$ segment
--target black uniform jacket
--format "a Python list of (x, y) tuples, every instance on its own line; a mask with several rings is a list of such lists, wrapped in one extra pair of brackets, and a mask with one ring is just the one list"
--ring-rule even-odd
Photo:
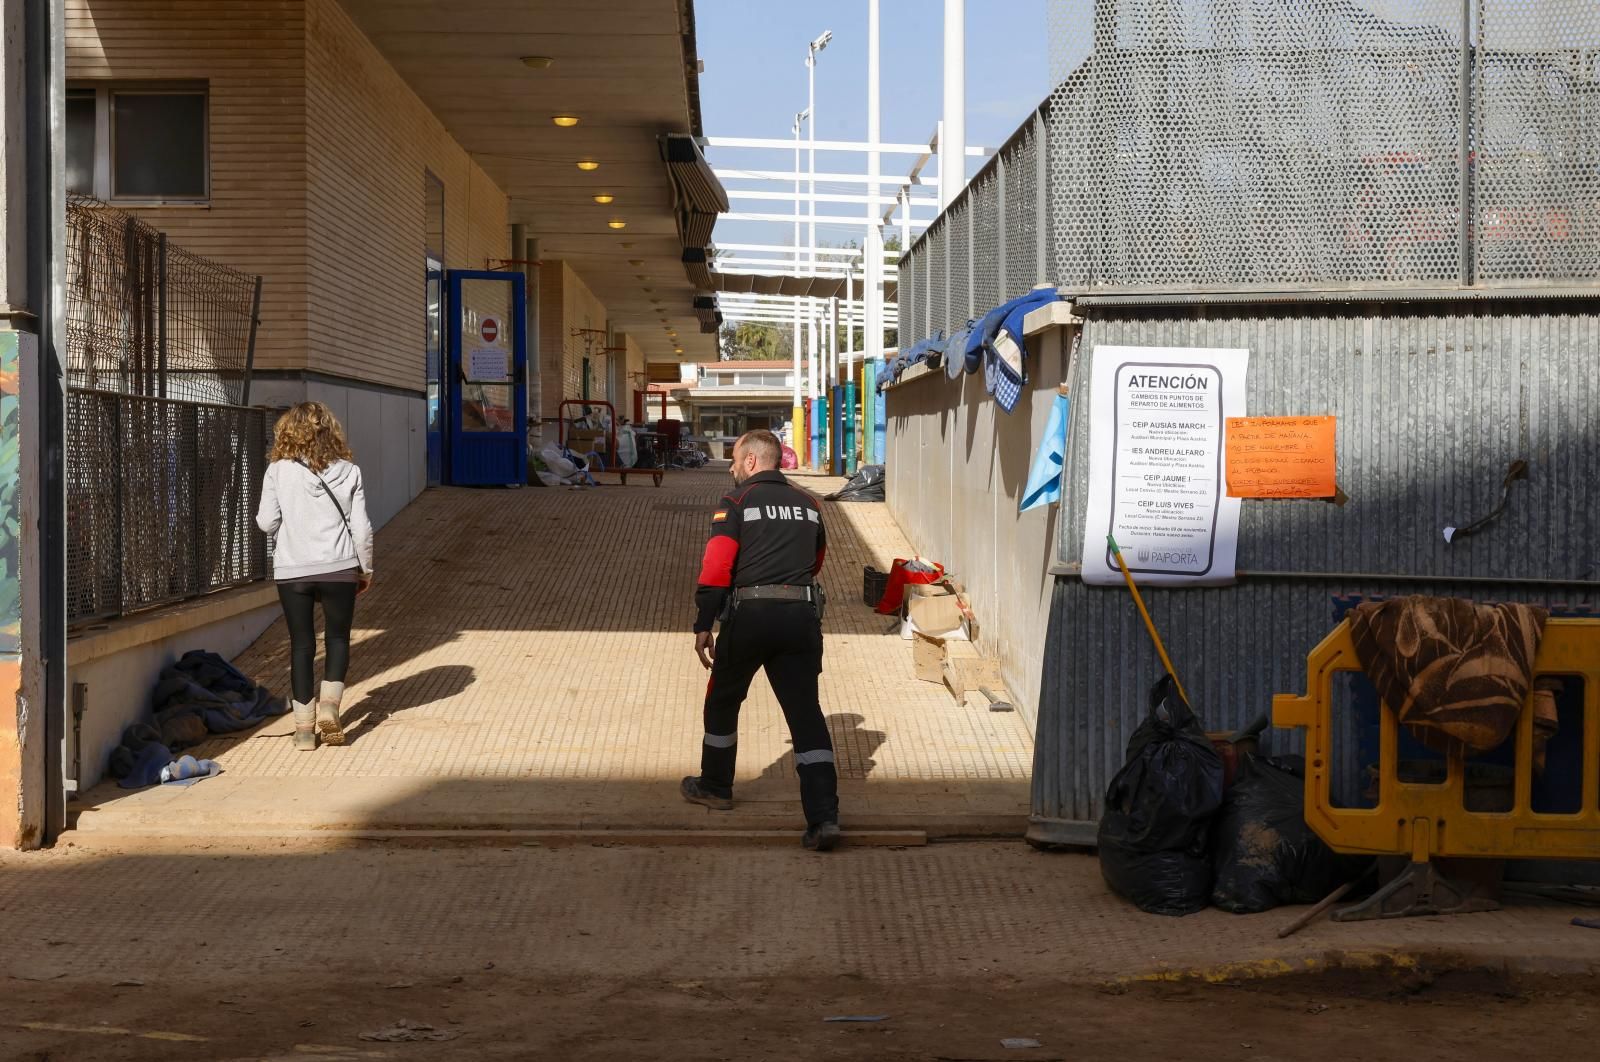
[(722, 497), (712, 517), (711, 536), (706, 546), (696, 594), (697, 617), (694, 628), (697, 633), (711, 630), (732, 589), (753, 585), (809, 585), (822, 568), (827, 541), (819, 505), (811, 494), (790, 484), (780, 471), (761, 471)]

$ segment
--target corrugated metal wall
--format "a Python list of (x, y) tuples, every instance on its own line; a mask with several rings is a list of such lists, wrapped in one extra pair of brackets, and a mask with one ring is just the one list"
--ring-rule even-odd
[[(1370, 304), (1344, 310), (1315, 305), (1114, 309), (1088, 306), (1076, 392), (1087, 396), (1095, 345), (1248, 347), (1251, 415), (1338, 415), (1338, 483), (1351, 500), (1341, 508), (1321, 501), (1245, 501), (1241, 521), (1237, 587), (1146, 592), (1153, 617), (1208, 729), (1234, 729), (1270, 709), (1272, 694), (1304, 689), (1304, 656), (1331, 627), (1335, 595), (1429, 592), (1487, 599), (1578, 603), (1597, 595), (1577, 583), (1600, 579), (1600, 520), (1592, 487), (1600, 471), (1600, 301)], [(1125, 742), (1145, 712), (1145, 691), (1160, 667), (1126, 591), (1084, 586), (1075, 575), (1062, 575), (1054, 588), (1042, 677), (1033, 794), (1036, 840), (1090, 841), (1107, 782), (1122, 761)], [(1075, 407), (1060, 539), (1060, 560), (1074, 567), (1081, 558), (1088, 476), (1089, 409)], [(1505, 516), (1475, 537), (1446, 546), (1441, 528), (1464, 525), (1495, 508), (1509, 464), (1521, 458), (1529, 463), (1528, 481), (1515, 484)], [(1567, 586), (1486, 580), (1566, 580)]]

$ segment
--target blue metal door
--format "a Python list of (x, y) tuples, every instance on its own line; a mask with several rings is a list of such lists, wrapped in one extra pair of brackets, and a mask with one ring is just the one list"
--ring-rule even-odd
[(517, 272), (449, 271), (448, 278), (449, 347), (448, 482), (458, 486), (525, 485), (527, 474), (526, 371), (527, 357), (525, 277)]

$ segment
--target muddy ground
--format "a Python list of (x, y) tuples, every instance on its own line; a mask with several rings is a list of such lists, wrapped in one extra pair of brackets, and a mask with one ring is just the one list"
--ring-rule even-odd
[[(653, 1059), (688, 1062), (818, 1059), (953, 1060), (1150, 1060), (1393, 1059), (1411, 1062), (1497, 1057), (1591, 1058), (1600, 1029), (1600, 994), (1591, 978), (1512, 978), (1490, 972), (1347, 972), (1218, 985), (1190, 983), (1081, 986), (1006, 977), (940, 983), (879, 985), (857, 978), (732, 981), (689, 969), (678, 981), (553, 983), (524, 980), (483, 968), (424, 980), (387, 980), (379, 970), (350, 969), (262, 983), (152, 983), (114, 987), (9, 980), (0, 999), (0, 1058), (30, 1062), (273, 1059)], [(449, 1039), (394, 1043), (362, 1039), (399, 1023), (411, 1023), (415, 1034)], [(835, 1016), (887, 1016), (876, 1023), (828, 1023)], [(1039, 1047), (1006, 1047), (1010, 1038), (1038, 1041)]]

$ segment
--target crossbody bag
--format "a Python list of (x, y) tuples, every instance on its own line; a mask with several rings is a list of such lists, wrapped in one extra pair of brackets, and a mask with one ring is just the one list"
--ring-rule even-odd
[(358, 567), (363, 578), (370, 575), (360, 563), (359, 558), (359, 550), (356, 544), (352, 525), (343, 507), (339, 502), (331, 488), (317, 471), (301, 458), (296, 462), (318, 479), (326, 494), (338, 513), (351, 538), (352, 547), (358, 549)]

